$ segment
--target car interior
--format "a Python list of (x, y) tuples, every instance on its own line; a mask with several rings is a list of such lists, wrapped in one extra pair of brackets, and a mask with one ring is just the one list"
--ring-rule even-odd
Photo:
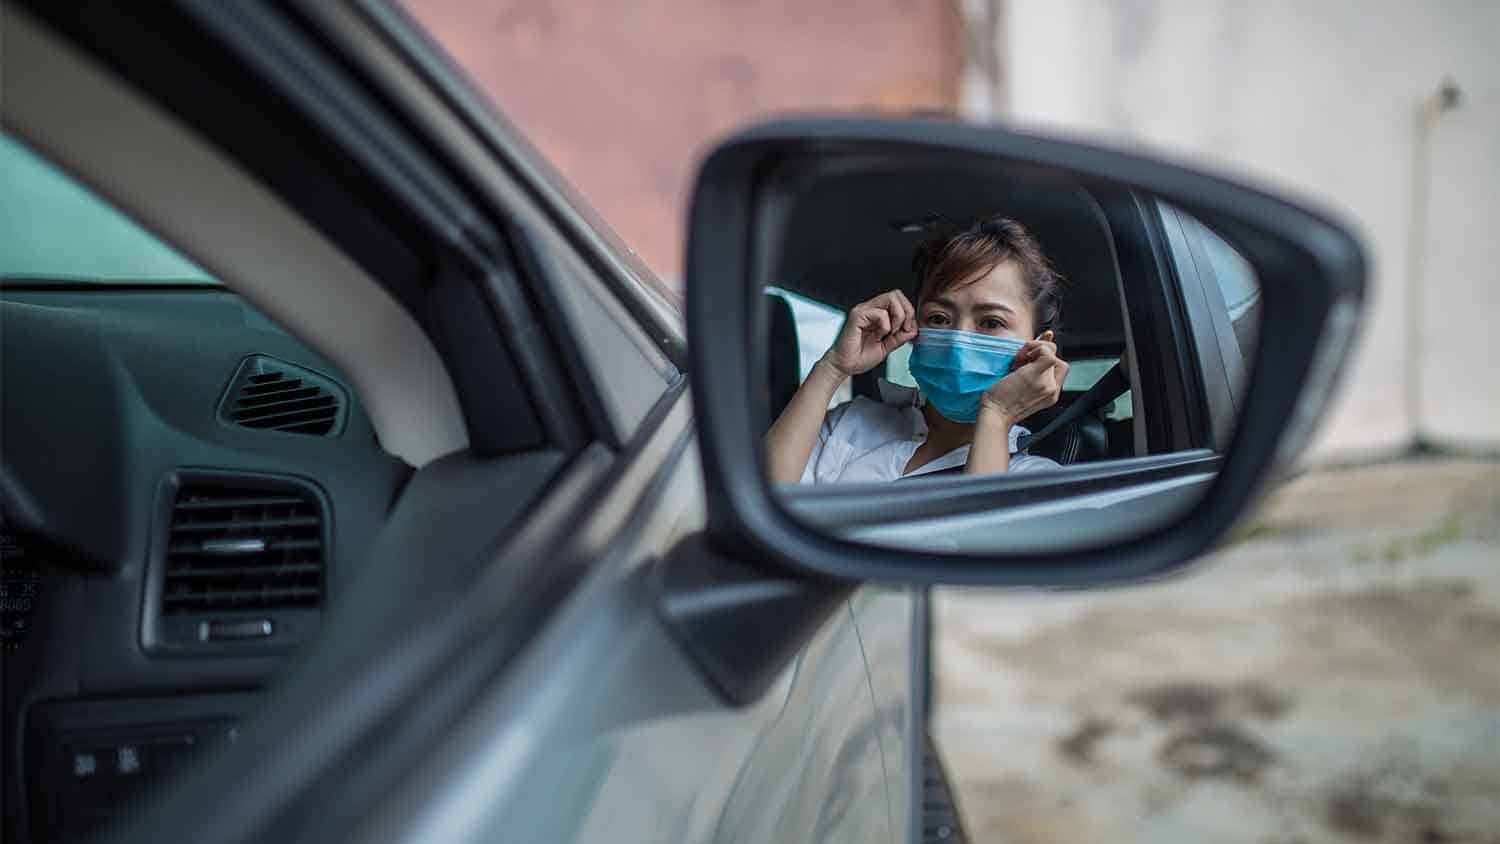
[[(901, 289), (915, 302), (917, 281), (913, 261), (919, 245), (937, 232), (965, 225), (977, 216), (1000, 213), (1018, 220), (1032, 232), (1065, 280), (1061, 325), (1057, 333), (1059, 354), (1073, 366), (1058, 404), (1022, 422), (1033, 434), (1046, 429), (1049, 423), (1087, 395), (1087, 406), (1035, 445), (1034, 451), (1065, 465), (1146, 454), (1136, 428), (1145, 421), (1131, 410), (1131, 397), (1123, 372), (1130, 370), (1122, 275), (1115, 251), (1114, 234), (1097, 197), (1080, 186), (999, 175), (977, 180), (973, 174), (936, 171), (900, 175), (879, 183), (867, 177), (844, 185), (836, 177), (798, 206), (788, 226), (788, 244), (778, 263), (777, 287), (841, 312), (888, 289)], [(785, 297), (768, 289), (766, 300), (767, 383), (765, 390), (772, 420), (785, 406), (798, 386), (798, 363), (809, 350), (800, 349), (795, 313)], [(880, 378), (911, 385), (900, 349), (880, 367), (852, 379), (853, 394), (878, 399)], [(1117, 375), (1089, 393), (1113, 371)]]
[[(0, 280), (0, 350), (4, 387), (0, 501), (8, 562), (46, 570), (35, 611), (21, 622), (45, 628), (47, 648), (19, 648), (6, 655), (5, 712), (8, 738), (25, 732), (23, 768), (28, 785), (35, 841), (81, 833), (112, 817), (151, 784), (179, 769), (203, 747), (234, 737), (235, 725), (257, 698), (255, 676), (316, 631), (328, 595), (358, 578), (377, 532), (414, 468), (385, 449), (350, 377), (246, 301), (22, 145), (1, 137), (11, 212), (28, 200), (32, 214), (4, 239), (5, 278)], [(95, 688), (117, 694), (148, 674), (152, 660), (165, 660), (185, 687), (215, 688), (215, 693), (176, 701), (27, 703)], [(190, 273), (179, 278), (139, 275), (161, 267)], [(213, 657), (230, 657), (251, 676), (215, 664)], [(122, 565), (136, 547), (145, 549), (143, 566)], [(66, 243), (37, 232), (72, 232)], [(140, 630), (140, 638), (101, 632)]]
[(309, 641), (337, 600), (379, 561), (376, 540), (416, 469), (467, 445), (467, 433), (452, 382), (428, 335), (364, 268), (215, 149), (18, 17), (8, 17), (6, 70), (48, 79), (48, 85), (10, 84), (0, 139), (6, 230), (0, 233), (0, 432), (0, 545), (7, 586), (26, 607), (8, 612), (3, 695), (3, 841), (75, 841), (136, 810), (145, 796), (216, 745), (234, 741), (295, 648)]

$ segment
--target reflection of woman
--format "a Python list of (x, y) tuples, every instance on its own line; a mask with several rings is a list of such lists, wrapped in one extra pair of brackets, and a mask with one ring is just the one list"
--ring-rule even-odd
[[(766, 436), (771, 476), (777, 482), (880, 481), (960, 467), (967, 473), (1021, 472), (1058, 465), (1043, 457), (1015, 453), (1018, 437), (1026, 433), (1016, 422), (1056, 402), (1069, 365), (1058, 358), (1053, 338), (1060, 307), (1060, 281), (1033, 238), (1018, 222), (1002, 217), (981, 218), (963, 232), (928, 243), (918, 255), (919, 286), (916, 308), (899, 289), (884, 293), (852, 309), (833, 346), (823, 355)], [(827, 411), (828, 405), (845, 379), (878, 366), (892, 351), (914, 340), (910, 369), (922, 393), (899, 397), (900, 388), (882, 382), (883, 402), (860, 397)]]

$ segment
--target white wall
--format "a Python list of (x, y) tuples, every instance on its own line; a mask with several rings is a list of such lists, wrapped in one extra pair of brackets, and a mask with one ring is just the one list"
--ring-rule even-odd
[[(1004, 14), (996, 35), (1004, 73), (999, 101), (1003, 118), (1014, 123), (1065, 129), (1147, 147), (1313, 199), (1343, 214), (1364, 237), (1373, 262), (1373, 299), (1352, 368), (1309, 456), (1321, 459), (1403, 447), (1414, 435), (1405, 397), (1409, 354), (1418, 374), (1420, 435), (1441, 443), (1490, 449), (1500, 446), (1500, 358), (1500, 325), (1500, 122), (1500, 0), (1342, 0), (1287, 2), (1228, 0), (999, 0)], [(1414, 252), (1418, 116), (1447, 76), (1461, 89), (1458, 107), (1434, 115), (1429, 143), (1426, 235)], [(1420, 320), (1409, 311), (1408, 294), (1417, 289)]]

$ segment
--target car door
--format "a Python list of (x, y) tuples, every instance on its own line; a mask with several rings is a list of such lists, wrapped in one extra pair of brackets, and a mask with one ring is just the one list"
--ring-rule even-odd
[[(427, 279), (390, 291), (431, 337), (451, 374), (464, 411), (470, 446), (417, 469), (371, 542), (370, 559), (305, 650), (279, 670), (264, 703), (236, 728), (241, 740), (204, 755), (119, 833), (127, 840), (493, 840), (901, 840), (912, 787), (892, 765), (908, 726), (900, 676), (880, 676), (886, 716), (880, 718), (856, 616), (881, 603), (879, 639), (909, 637), (904, 592), (841, 600), (788, 660), (756, 655), (756, 624), (775, 624), (775, 614), (750, 614), (741, 633), (752, 662), (774, 666), (751, 696), (728, 693), (662, 622), (657, 578), (668, 554), (691, 576), (695, 559), (679, 542), (703, 526), (703, 491), (685, 379), (674, 360), (682, 334), (662, 296), (572, 207), (505, 126), (485, 115), (396, 12), (383, 7), (183, 4), (135, 15), (119, 10), (76, 11), (35, 3), (9, 27), (23, 57), (69, 71), (51, 81), (61, 88), (83, 79), (100, 120), (136, 101), (134, 131), (157, 126), (168, 136), (213, 148), (339, 244), (351, 234), (331, 211), (371, 200), (372, 213), (431, 235)], [(558, 472), (513, 526), (488, 516), (507, 496), (508, 467), (539, 446)], [(301, 156), (340, 162), (317, 196), (294, 178)], [(478, 348), (496, 328), (513, 370), (481, 368)], [(252, 137), (236, 137), (235, 112), (263, 121)], [(523, 406), (536, 415), (521, 422), (510, 409)], [(12, 79), (37, 79), (27, 63)]]

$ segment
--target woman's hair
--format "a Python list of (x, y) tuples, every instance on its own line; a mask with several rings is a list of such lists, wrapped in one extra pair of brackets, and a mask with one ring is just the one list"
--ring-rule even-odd
[(1014, 260), (1020, 268), (1036, 324), (1037, 333), (1058, 329), (1061, 316), (1061, 297), (1064, 280), (1047, 259), (1038, 242), (1024, 226), (1009, 217), (992, 215), (976, 219), (967, 228), (943, 233), (931, 238), (918, 249), (914, 262), (917, 278), (917, 301), (962, 287), (977, 280), (1006, 261)]

